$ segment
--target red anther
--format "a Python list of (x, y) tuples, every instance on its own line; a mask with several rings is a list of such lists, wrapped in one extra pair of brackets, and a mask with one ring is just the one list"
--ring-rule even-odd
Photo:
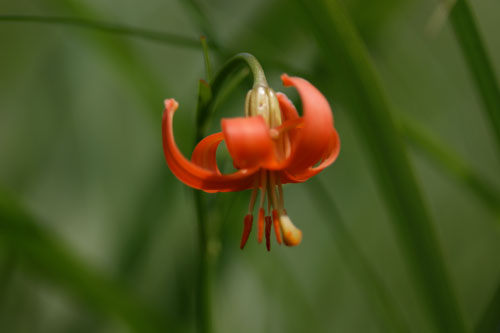
[(267, 250), (270, 251), (270, 247), (271, 243), (270, 244), (271, 239), (270, 238), (271, 230), (272, 220), (270, 216), (266, 216), (265, 219), (265, 226), (266, 244)]
[(241, 241), (240, 245), (240, 249), (243, 249), (249, 237), (251, 231), (253, 219), (253, 215), (249, 214), (247, 214), (244, 219), (244, 227)]
[(275, 208), (272, 212), (273, 221), (275, 234), (276, 236), (277, 243), (281, 245), (282, 242), (281, 237), (280, 223), (279, 218), (280, 218), (279, 215), (278, 211)]
[(259, 209), (258, 220), (258, 242), (261, 243), (262, 241), (264, 230), (265, 216), (265, 212), (263, 208), (261, 208)]

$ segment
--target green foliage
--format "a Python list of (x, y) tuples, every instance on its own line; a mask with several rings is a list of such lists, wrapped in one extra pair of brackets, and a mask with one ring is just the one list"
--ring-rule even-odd
[(127, 292), (115, 282), (102, 276), (93, 269), (89, 267), (73, 254), (70, 249), (48, 231), (41, 227), (40, 223), (32, 218), (17, 202), (12, 199), (8, 193), (2, 190), (0, 194), (0, 238), (3, 248), (15, 255), (15, 260), (20, 262), (23, 269), (61, 287), (84, 302), (105, 316), (113, 316), (127, 324), (132, 329), (137, 332), (152, 331), (162, 331), (161, 327), (165, 327), (156, 315), (150, 310), (141, 306), (141, 302)]
[[(444, 30), (433, 41), (421, 33), (436, 3), (386, 0), (371, 4), (358, 0), (344, 1), (349, 14), (335, 1), (165, 2), (113, 3), (52, 0), (30, 7), (22, 3), (0, 4), (0, 41), (4, 47), (0, 70), (0, 183), (11, 191), (0, 191), (0, 330), (8, 332), (194, 331), (237, 332), (301, 332), (305, 331), (376, 332), (464, 331), (491, 332), (498, 328), (500, 249), (498, 239), (499, 168), (489, 131), (498, 134), (499, 95), (494, 70), (498, 65), (498, 43), (494, 44), (497, 4), (456, 1), (449, 14), (450, 23), (466, 62), (457, 61), (455, 41)], [(283, 71), (306, 78), (320, 88), (332, 104), (343, 147), (338, 162), (309, 183), (285, 186), (287, 211), (304, 232), (304, 243), (295, 249), (274, 246), (270, 254), (251, 240), (243, 253), (238, 247), (247, 194), (192, 195), (171, 176), (161, 156), (160, 119), (163, 99), (174, 97), (182, 104), (176, 114), (176, 140), (187, 157), (198, 139), (219, 129), (219, 117), (241, 116), (250, 70), (239, 61), (221, 65), (238, 52), (252, 52), (264, 66), (270, 85), (277, 89), (277, 74)], [(471, 87), (474, 83), (486, 112), (485, 123), (481, 120)], [(203, 47), (196, 37), (202, 34), (209, 37)], [(419, 152), (411, 156), (406, 142)], [(210, 67), (208, 50), (216, 61)]]
[(477, 26), (470, 6), (466, 0), (457, 0), (450, 11), (450, 19), (452, 26), (468, 67), (471, 73), (482, 101), (487, 118), (493, 131), (496, 136), (497, 148), (500, 149), (500, 91), (493, 67), (491, 63)]
[[(435, 233), (434, 228), (422, 198), (405, 149), (394, 121), (391, 115), (391, 108), (366, 50), (344, 10), (336, 1), (330, 1), (327, 5), (318, 1), (313, 3), (302, 1), (303, 6), (309, 17), (308, 22), (315, 22), (311, 26), (323, 48), (325, 56), (336, 60), (328, 62), (332, 75), (336, 72), (351, 95), (346, 97), (350, 111), (369, 152), (381, 190), (393, 215), (395, 229), (404, 255), (417, 286), (422, 294), (426, 309), (437, 330), (460, 332), (466, 331), (460, 311)], [(352, 95), (356, 91), (356, 98)]]

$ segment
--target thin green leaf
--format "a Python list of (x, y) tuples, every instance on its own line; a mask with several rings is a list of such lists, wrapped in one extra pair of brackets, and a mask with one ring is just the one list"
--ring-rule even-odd
[(167, 174), (163, 160), (158, 159), (154, 170), (149, 170), (143, 181), (147, 185), (136, 203), (133, 211), (128, 215), (130, 220), (123, 223), (130, 226), (128, 230), (124, 230), (123, 241), (119, 244), (117, 252), (118, 253), (116, 269), (116, 277), (129, 283), (135, 283), (137, 278), (140, 273), (139, 269), (141, 265), (146, 259), (152, 246), (152, 240), (165, 221), (161, 218), (166, 210), (167, 212), (172, 204), (175, 193), (173, 190), (173, 185)]
[(206, 72), (206, 79), (209, 83), (212, 79), (212, 69), (210, 60), (209, 49), (206, 37), (204, 36), (203, 35), (200, 39), (201, 41), (204, 59), (205, 68)]
[(406, 139), (424, 154), (425, 157), (431, 162), (442, 169), (444, 173), (454, 178), (457, 182), (467, 189), (474, 195), (497, 217), (496, 221), (500, 223), (500, 191), (494, 187), (492, 183), (487, 181), (478, 173), (473, 170), (470, 165), (463, 160), (460, 156), (449, 147), (445, 145), (437, 138), (419, 124), (407, 117), (402, 119), (401, 123), (402, 127), (402, 132)]
[(2, 14), (0, 17), (0, 22), (26, 22), (48, 24), (59, 26), (70, 26), (100, 31), (110, 33), (114, 35), (121, 35), (129, 37), (134, 37), (143, 40), (164, 44), (186, 48), (199, 48), (199, 42), (197, 39), (167, 32), (161, 32), (153, 30), (106, 22), (83, 18), (75, 17), (48, 16), (42, 15), (14, 15)]
[(307, 16), (307, 23), (320, 43), (324, 58), (328, 60), (325, 64), (332, 75), (342, 82), (343, 90), (337, 97), (344, 99), (349, 108), (349, 112), (365, 144), (370, 157), (375, 167), (374, 172), (387, 204), (393, 216), (392, 220), (403, 255), (406, 259), (417, 287), (422, 296), (428, 316), (436, 329), (445, 332), (463, 332), (467, 331), (452, 285), (435, 232), (434, 227), (426, 208), (418, 186), (406, 151), (391, 113), (391, 107), (380, 84), (380, 81), (365, 47), (344, 9), (336, 0), (326, 2), (319, 0), (314, 1), (298, 0), (303, 11)]
[(494, 69), (488, 56), (486, 48), (483, 42), (472, 12), (467, 0), (457, 0), (450, 12), (450, 18), (452, 26), (468, 67), (474, 79), (478, 92), (481, 97), (485, 112), (496, 137), (497, 148), (500, 150), (500, 89), (496, 78)]
[(481, 317), (475, 327), (475, 332), (480, 333), (494, 333), (499, 331), (500, 327), (500, 284), (499, 284), (493, 294)]
[(210, 46), (219, 53), (223, 52), (222, 51), (222, 47), (217, 42), (217, 37), (213, 28), (209, 21), (207, 16), (205, 15), (205, 11), (198, 0), (182, 0), (178, 2), (188, 11), (188, 12), (192, 18), (192, 22), (196, 24), (201, 33), (209, 38)]
[[(102, 34), (85, 34), (89, 46), (105, 56), (109, 62), (124, 79), (130, 83), (150, 111), (151, 121), (157, 122), (165, 87), (165, 83), (159, 81), (155, 73), (135, 52), (132, 45), (125, 40), (113, 38)], [(172, 177), (165, 179), (165, 172), (158, 171), (152, 178), (145, 200), (141, 201), (133, 218), (135, 224), (131, 226), (130, 232), (124, 238), (124, 243), (118, 248), (119, 258), (117, 271), (127, 276), (132, 280), (140, 263), (146, 255), (149, 244), (147, 240), (155, 233), (159, 225), (156, 218), (168, 202), (168, 198), (163, 206), (160, 201), (168, 196)], [(111, 34), (118, 34), (129, 37), (133, 36), (139, 39), (145, 39), (165, 45), (174, 45), (199, 49), (199, 42), (196, 38), (189, 41), (182, 36), (143, 29), (138, 29), (122, 25), (116, 25), (102, 22), (103, 27), (118, 27), (119, 29), (106, 30)], [(98, 17), (101, 16), (89, 6), (82, 2), (71, 0), (50, 0), (50, 3), (76, 17)], [(94, 30), (100, 30), (101, 26), (92, 24), (84, 27)]]
[(195, 138), (195, 143), (199, 142), (205, 135), (210, 105), (212, 102), (212, 95), (213, 97), (211, 86), (204, 80), (199, 80), (198, 91), (198, 102), (196, 111), (197, 113), (196, 117), (197, 125), (197, 132)]
[(41, 277), (51, 282), (55, 282), (66, 291), (102, 314), (114, 316), (129, 326), (132, 330), (139, 332), (160, 331), (164, 324), (152, 311), (140, 305), (140, 301), (127, 293), (125, 289), (108, 279), (102, 276), (95, 270), (89, 267), (76, 256), (72, 252), (69, 248), (58, 239), (49, 233), (16, 201), (6, 192), (0, 189), (0, 245), (4, 247), (9, 251), (16, 253), (16, 258), (22, 265), (21, 267), (29, 270), (37, 274)]
[[(89, 43), (88, 45), (93, 48), (107, 59), (110, 66), (115, 69), (117, 73), (123, 77), (124, 82), (128, 82), (134, 90), (148, 107), (148, 110), (155, 115), (158, 115), (158, 108), (161, 108), (161, 103), (166, 87), (166, 83), (160, 80), (156, 73), (158, 72), (150, 68), (148, 64), (144, 62), (131, 43), (124, 39), (117, 38), (109, 34), (97, 33), (82, 34)], [(81, 17), (92, 18), (99, 17), (99, 14), (93, 10), (83, 2), (74, 0), (50, 0), (45, 4), (54, 4), (59, 10), (63, 10), (76, 17)]]
[(14, 270), (17, 263), (17, 259), (15, 254), (12, 250), (8, 249), (1, 249), (0, 254), (0, 308), (1, 310), (5, 299)]
[(364, 255), (346, 226), (333, 199), (328, 192), (324, 185), (317, 178), (313, 178), (306, 183), (308, 192), (310, 197), (330, 229), (333, 238), (333, 242), (336, 246), (342, 259), (347, 267), (351, 270), (354, 278), (358, 280), (357, 285), (361, 287), (366, 298), (371, 304), (371, 308), (378, 314), (377, 319), (381, 320), (382, 332), (408, 332), (411, 330), (404, 321), (403, 316), (395, 300), (381, 278)]

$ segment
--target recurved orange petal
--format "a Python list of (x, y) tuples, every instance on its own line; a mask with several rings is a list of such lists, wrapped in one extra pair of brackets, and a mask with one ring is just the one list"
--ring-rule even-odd
[[(330, 139), (334, 130), (332, 112), (328, 102), (321, 92), (310, 83), (302, 78), (293, 77), (283, 74), (281, 78), (285, 86), (294, 86), (298, 91), (302, 101), (303, 111), (303, 126), (295, 132), (292, 141), (291, 160), (286, 170), (292, 174), (301, 172), (313, 166), (323, 158), (330, 144)], [(283, 113), (289, 112), (291, 115), (291, 103), (282, 97), (279, 99), (281, 107), (285, 107)]]
[(337, 131), (334, 129), (329, 140), (329, 143), (324, 155), (321, 160), (321, 162), (318, 166), (314, 167), (310, 167), (304, 170), (300, 171), (294, 173), (288, 170), (282, 173), (281, 178), (282, 183), (294, 183), (303, 182), (319, 173), (325, 168), (330, 165), (335, 161), (338, 156), (340, 149), (340, 140)]
[[(166, 161), (173, 174), (182, 182), (191, 187), (209, 192), (218, 192), (239, 191), (253, 187), (254, 174), (259, 168), (250, 168), (242, 169), (232, 174), (224, 175), (202, 167), (186, 159), (179, 150), (174, 140), (173, 129), (173, 116), (179, 104), (173, 99), (167, 99), (165, 102), (165, 110), (163, 114), (162, 124), (163, 146)], [(212, 149), (213, 144), (208, 144), (206, 149)]]
[(276, 94), (279, 104), (283, 122), (284, 122), (291, 119), (295, 119), (300, 117), (295, 107), (288, 97), (285, 94), (278, 92)]
[(210, 170), (220, 175), (216, 159), (216, 154), (219, 144), (223, 141), (224, 137), (222, 132), (218, 132), (213, 134), (206, 137), (198, 143), (194, 150), (192, 154), (191, 161), (196, 164), (208, 170)]
[(239, 168), (254, 168), (265, 167), (273, 162), (275, 158), (275, 151), (273, 142), (269, 132), (269, 128), (262, 116), (237, 118), (222, 119), (222, 129), (228, 150), (233, 160), (235, 166)]

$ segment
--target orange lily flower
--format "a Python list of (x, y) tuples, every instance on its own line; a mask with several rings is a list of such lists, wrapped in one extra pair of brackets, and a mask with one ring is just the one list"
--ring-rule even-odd
[[(338, 134), (334, 127), (333, 115), (326, 99), (313, 85), (304, 79), (283, 74), (282, 79), (284, 86), (295, 86), (301, 98), (304, 112), (300, 117), (292, 103), (283, 93), (276, 93), (267, 86), (257, 85), (247, 95), (245, 106), (246, 117), (226, 119), (221, 119), (222, 131), (208, 136), (201, 140), (195, 148), (190, 161), (180, 152), (174, 140), (173, 129), (173, 116), (179, 104), (173, 99), (166, 99), (162, 123), (163, 145), (166, 161), (173, 174), (181, 181), (191, 187), (208, 192), (226, 192), (253, 189), (247, 215), (244, 219), (244, 228), (240, 246), (243, 250), (251, 231), (253, 220), (253, 211), (259, 190), (261, 192), (258, 214), (258, 243), (262, 242), (264, 231), (266, 236), (266, 246), (270, 251), (270, 233), (273, 226), (277, 242), (281, 244), (283, 235), (284, 243), (289, 246), (298, 245), (302, 239), (302, 232), (291, 222), (284, 207), (282, 184), (303, 182), (315, 175), (334, 162), (340, 150), (340, 142)], [(218, 168), (216, 158), (216, 150), (224, 139), (237, 171), (230, 174), (221, 174)], [(268, 200), (266, 213), (265, 200), (267, 195)]]

